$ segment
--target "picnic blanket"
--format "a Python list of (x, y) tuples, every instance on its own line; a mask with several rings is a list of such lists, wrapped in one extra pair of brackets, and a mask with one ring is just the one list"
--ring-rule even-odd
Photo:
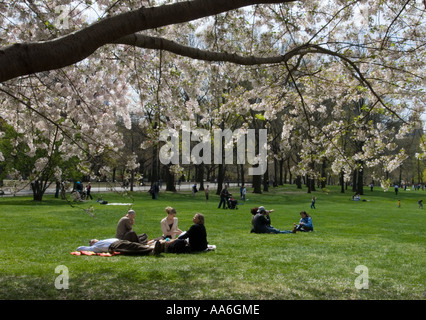
[(92, 251), (75, 251), (70, 253), (72, 255), (81, 256), (79, 255), (94, 256), (92, 255), (107, 257), (118, 255), (120, 255), (120, 252), (108, 253), (96, 253)]
[[(96, 253), (92, 251), (75, 251), (70, 253), (71, 255), (82, 256), (80, 255), (93, 256), (98, 256), (109, 257), (122, 254), (120, 252), (106, 253)], [(208, 247), (204, 250), (205, 252), (210, 251), (214, 251), (216, 248), (216, 246), (214, 245), (208, 245)]]

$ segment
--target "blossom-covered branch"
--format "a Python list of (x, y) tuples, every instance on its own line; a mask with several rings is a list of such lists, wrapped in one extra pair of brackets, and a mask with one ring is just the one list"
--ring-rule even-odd
[(194, 59), (206, 61), (218, 61), (234, 63), (240, 65), (252, 65), (273, 64), (286, 63), (295, 56), (303, 56), (309, 53), (316, 53), (334, 56), (342, 60), (354, 70), (359, 81), (368, 88), (381, 104), (385, 108), (402, 121), (404, 121), (400, 116), (386, 106), (382, 99), (376, 92), (373, 87), (353, 61), (344, 55), (329, 49), (324, 48), (319, 45), (307, 43), (296, 47), (290, 50), (283, 55), (277, 56), (266, 57), (248, 56), (244, 56), (233, 53), (223, 52), (217, 52), (195, 48), (179, 44), (177, 42), (162, 38), (143, 35), (141, 34), (134, 34), (119, 39), (113, 43), (120, 44), (125, 44), (147, 49), (165, 50), (176, 54)]
[(155, 7), (145, 7), (106, 18), (87, 27), (65, 36), (51, 40), (27, 43), (17, 43), (0, 49), (0, 83), (8, 80), (23, 75), (60, 68), (74, 64), (90, 56), (99, 48), (127, 35), (140, 31), (189, 21), (250, 5), (265, 3), (274, 3), (293, 2), (287, 1), (269, 0), (265, 1), (253, 0), (194, 0)]

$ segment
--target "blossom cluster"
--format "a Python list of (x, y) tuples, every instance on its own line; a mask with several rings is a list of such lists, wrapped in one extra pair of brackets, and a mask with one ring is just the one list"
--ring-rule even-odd
[[(352, 171), (374, 168), (376, 174), (383, 179), (408, 157), (404, 148), (398, 148), (398, 141), (422, 127), (421, 116), (424, 112), (424, 13), (413, 3), (395, 0), (384, 3), (373, 1), (304, 1), (249, 7), (178, 25), (172, 25), (140, 32), (145, 35), (170, 39), (181, 45), (214, 53), (223, 52), (248, 57), (276, 57), (293, 51), (292, 57), (275, 64), (244, 66), (233, 63), (197, 60), (165, 51), (110, 44), (99, 49), (87, 59), (65, 68), (20, 77), (0, 84), (0, 117), (16, 131), (17, 135), (9, 140), (13, 146), (24, 145), (24, 156), (34, 159), (33, 176), (52, 166), (54, 178), (59, 179), (62, 173), (59, 163), (52, 163), (56, 154), (64, 161), (77, 157), (81, 163), (80, 170), (90, 175), (93, 159), (107, 155), (111, 163), (96, 169), (98, 174), (106, 174), (117, 162), (132, 171), (139, 167), (137, 151), (123, 155), (125, 143), (116, 125), (121, 122), (128, 131), (135, 125), (145, 132), (146, 138), (138, 152), (142, 152), (159, 143), (159, 133), (166, 128), (180, 130), (183, 121), (190, 121), (191, 127), (213, 131), (217, 129), (267, 129), (270, 134), (267, 148), (272, 160), (294, 157), (292, 170), (295, 174), (319, 177), (318, 166), (326, 161), (334, 174), (342, 174), (347, 182)], [(56, 38), (85, 27), (95, 20), (137, 9), (142, 6), (155, 6), (176, 1), (117, 1), (111, 6), (111, 1), (14, 1), (12, 5), (0, 1), (0, 46)], [(67, 9), (67, 29), (58, 24), (57, 6)], [(426, 158), (426, 144), (422, 139), (417, 157)], [(173, 173), (181, 172), (181, 166), (171, 166)], [(0, 161), (6, 161), (7, 155), (0, 151)], [(404, 14), (399, 16), (393, 8), (403, 10)]]

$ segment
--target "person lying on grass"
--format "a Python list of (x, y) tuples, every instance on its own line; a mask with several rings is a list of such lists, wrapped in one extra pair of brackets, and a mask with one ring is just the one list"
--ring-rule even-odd
[(110, 238), (108, 239), (101, 240), (95, 239), (93, 239), (89, 241), (89, 246), (81, 246), (77, 248), (77, 251), (88, 251), (98, 253), (104, 253), (108, 252), (108, 249), (111, 244), (117, 241), (119, 241), (119, 239), (115, 238)]
[(160, 240), (155, 243), (154, 254), (160, 254), (161, 252), (172, 253), (190, 253), (203, 251), (207, 249), (208, 245), (207, 238), (207, 234), (205, 226), (205, 219), (204, 215), (200, 213), (196, 213), (192, 220), (194, 224), (190, 227), (188, 231), (182, 233), (178, 238), (168, 241), (164, 240)]
[(89, 246), (81, 246), (77, 248), (77, 252), (86, 251), (98, 253), (110, 253), (119, 252), (123, 254), (132, 255), (148, 255), (153, 253), (154, 247), (143, 244), (126, 240), (120, 240), (116, 238), (108, 238), (110, 239), (101, 240), (93, 239), (89, 241)]

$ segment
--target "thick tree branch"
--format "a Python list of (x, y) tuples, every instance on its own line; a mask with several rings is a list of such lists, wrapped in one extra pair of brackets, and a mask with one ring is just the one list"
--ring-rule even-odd
[(182, 45), (178, 43), (164, 38), (148, 36), (140, 34), (134, 34), (119, 39), (112, 43), (130, 45), (145, 49), (164, 50), (178, 55), (187, 57), (198, 60), (209, 61), (218, 61), (234, 63), (240, 65), (250, 65), (273, 64), (283, 63), (289, 60), (294, 56), (304, 54), (310, 51), (314, 46), (308, 44), (299, 46), (291, 50), (284, 55), (265, 57), (247, 56), (243, 56), (232, 53), (204, 50), (188, 46)]
[(145, 7), (104, 19), (83, 29), (60, 38), (34, 43), (22, 43), (0, 48), (0, 83), (19, 76), (60, 68), (74, 64), (88, 57), (105, 44), (113, 42), (118, 39), (136, 32), (168, 25), (182, 23), (232, 10), (246, 6), (265, 3), (272, 3), (293, 2), (294, 0), (281, 1), (277, 0), (268, 0), (264, 1), (258, 0), (191, 0), (193, 1), (181, 2), (157, 7), (145, 8)]

